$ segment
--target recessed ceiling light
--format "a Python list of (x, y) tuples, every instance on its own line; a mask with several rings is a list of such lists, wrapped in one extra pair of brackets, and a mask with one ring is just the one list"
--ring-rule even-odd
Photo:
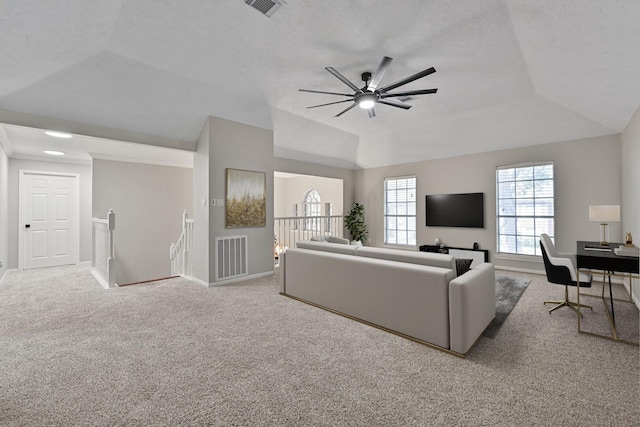
[(50, 155), (57, 156), (61, 156), (65, 155), (65, 153), (60, 151), (50, 150), (44, 150), (44, 153)]
[(62, 132), (52, 131), (46, 131), (45, 133), (50, 136), (58, 138), (71, 138), (72, 136), (71, 134)]

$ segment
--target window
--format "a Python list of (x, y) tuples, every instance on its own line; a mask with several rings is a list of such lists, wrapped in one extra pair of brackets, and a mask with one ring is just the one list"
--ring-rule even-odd
[[(321, 215), (321, 199), (319, 194), (317, 190), (311, 189), (306, 193), (305, 198), (303, 203), (304, 207), (304, 217), (317, 217)], [(304, 220), (304, 229), (311, 231), (319, 231), (320, 225), (318, 218), (310, 218)]]
[(385, 205), (384, 210), (384, 222), (385, 234), (384, 243), (392, 245), (416, 245), (416, 176), (409, 177), (391, 178), (386, 178), (384, 184), (384, 201)]
[(552, 162), (542, 164), (500, 167), (496, 170), (497, 192), (497, 253), (506, 253), (532, 255), (542, 255), (538, 242), (540, 233), (545, 233), (554, 239), (554, 166)]

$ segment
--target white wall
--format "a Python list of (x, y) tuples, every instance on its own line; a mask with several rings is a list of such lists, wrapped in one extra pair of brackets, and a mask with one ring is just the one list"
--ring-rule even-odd
[(322, 206), (322, 215), (326, 215), (324, 209), (325, 203), (332, 203), (332, 207), (333, 215), (343, 215), (343, 183), (341, 179), (309, 176), (307, 175), (299, 175), (294, 177), (278, 178), (274, 178), (274, 199), (277, 203), (274, 207), (274, 217), (283, 217), (294, 216), (293, 211), (293, 205), (298, 204), (298, 216), (303, 216), (302, 205), (304, 197), (310, 189), (316, 189), (320, 195)]
[(1, 143), (0, 146), (0, 281), (8, 268), (8, 250), (9, 246), (8, 227), (8, 222), (9, 180), (9, 158)]
[[(490, 250), (490, 259), (495, 265), (527, 270), (544, 270), (541, 261), (532, 262), (507, 259), (496, 259), (496, 216), (495, 173), (497, 166), (539, 161), (554, 161), (555, 167), (556, 220), (555, 225), (556, 244), (561, 252), (575, 252), (576, 240), (599, 240), (599, 225), (588, 222), (588, 206), (592, 204), (621, 204), (621, 148), (620, 135), (607, 136), (548, 144), (472, 155), (356, 171), (355, 200), (365, 205), (367, 222), (370, 232), (369, 245), (383, 246), (383, 182), (385, 177), (417, 175), (417, 245), (432, 244), (436, 236), (449, 246), (470, 247), (477, 241), (481, 248)], [(425, 227), (425, 205), (424, 198), (426, 194), (481, 192), (485, 193), (485, 229)], [(621, 236), (621, 224), (610, 224), (611, 236)]]
[(116, 215), (116, 227), (114, 234), (116, 253), (116, 282), (120, 285), (163, 278), (170, 276), (169, 248), (171, 244), (177, 241), (182, 229), (182, 212), (187, 209), (193, 215), (193, 169), (94, 159), (93, 164), (93, 202), (92, 211), (94, 217), (105, 218), (109, 209), (113, 209)]
[[(633, 116), (622, 134), (622, 163), (621, 167), (622, 179), (622, 234), (620, 237), (620, 242), (624, 237), (624, 233), (631, 232), (636, 246), (640, 246), (640, 106)], [(640, 307), (640, 283), (635, 279), (633, 293), (636, 297), (636, 302)]]
[(9, 240), (8, 244), (9, 252), (8, 268), (18, 268), (19, 233), (22, 229), (19, 225), (19, 178), (20, 170), (26, 170), (78, 174), (79, 180), (79, 262), (91, 261), (91, 211), (92, 195), (91, 191), (92, 185), (91, 166), (77, 164), (9, 158), (9, 177), (8, 230)]

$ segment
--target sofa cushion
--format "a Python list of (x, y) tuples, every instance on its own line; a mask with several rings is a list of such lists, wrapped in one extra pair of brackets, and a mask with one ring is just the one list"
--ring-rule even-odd
[(465, 259), (455, 258), (457, 276), (460, 276), (470, 270), (471, 265), (473, 261), (473, 259)]
[(359, 247), (355, 255), (366, 257), (381, 259), (431, 266), (451, 269), (454, 273), (456, 270), (455, 258), (449, 255), (425, 252), (420, 252), (394, 249), (370, 247)]
[(343, 238), (342, 238), (335, 236), (330, 235), (326, 237), (326, 241), (329, 243), (333, 243), (349, 245), (350, 243), (349, 239)]
[(357, 248), (354, 246), (344, 244), (334, 243), (316, 241), (304, 240), (296, 242), (296, 247), (299, 248), (315, 250), (329, 252), (352, 255), (356, 255), (355, 254)]

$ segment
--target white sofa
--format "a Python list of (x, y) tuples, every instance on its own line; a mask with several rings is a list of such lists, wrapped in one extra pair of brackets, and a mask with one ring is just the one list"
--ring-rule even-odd
[(495, 316), (495, 272), (493, 264), (484, 263), (457, 277), (455, 267), (455, 259), (449, 255), (380, 248), (351, 246), (321, 242), (299, 241), (296, 248), (287, 250), (281, 262), (280, 285), (281, 294), (306, 302), (463, 357)]

